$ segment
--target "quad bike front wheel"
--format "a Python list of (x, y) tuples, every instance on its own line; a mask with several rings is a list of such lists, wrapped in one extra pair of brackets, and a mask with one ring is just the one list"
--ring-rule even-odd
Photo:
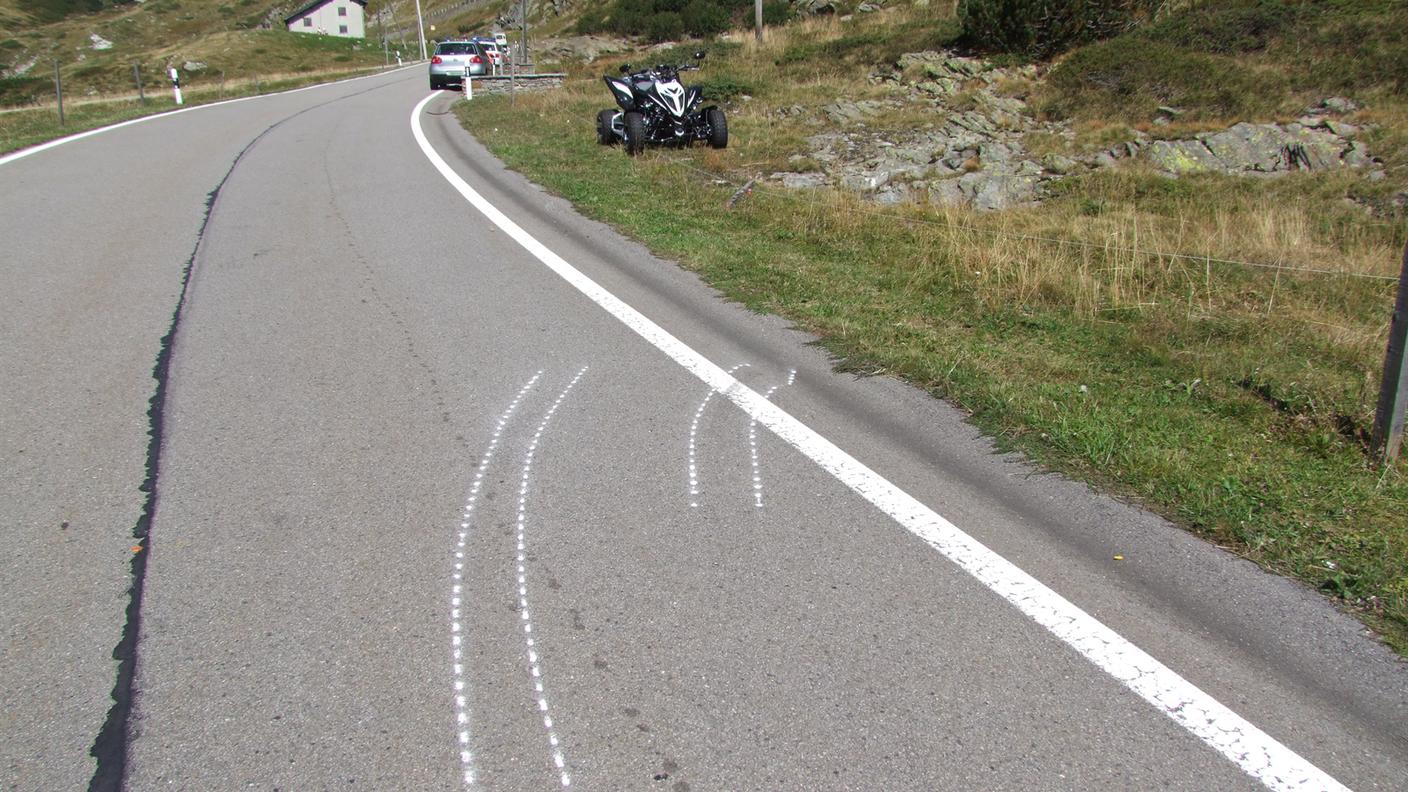
[(725, 149), (728, 141), (728, 133), (726, 119), (724, 111), (716, 107), (708, 109), (706, 117), (709, 127), (708, 143), (713, 149)]
[(599, 145), (613, 145), (616, 141), (616, 137), (612, 127), (612, 122), (616, 113), (610, 109), (604, 109), (599, 112), (597, 116), (597, 132)]
[(636, 112), (628, 112), (623, 115), (624, 133), (624, 146), (628, 155), (635, 156), (644, 151), (646, 139), (645, 122), (643, 114)]

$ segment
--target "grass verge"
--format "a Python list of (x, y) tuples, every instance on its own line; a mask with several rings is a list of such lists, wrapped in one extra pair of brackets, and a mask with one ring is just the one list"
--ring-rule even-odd
[[(988, 215), (915, 206), (878, 208), (834, 192), (789, 192), (761, 187), (732, 210), (724, 208), (738, 177), (781, 155), (769, 141), (790, 134), (784, 122), (752, 101), (730, 107), (731, 148), (652, 151), (634, 160), (594, 141), (594, 112), (610, 100), (593, 76), (551, 95), (479, 98), (457, 108), (464, 125), (512, 168), (699, 274), (734, 301), (786, 317), (821, 338), (842, 369), (903, 377), (962, 407), (1005, 448), (1020, 449), (1041, 463), (1151, 507), (1224, 548), (1313, 586), (1355, 611), (1402, 653), (1408, 645), (1408, 464), (1379, 471), (1366, 461), (1362, 440), (1372, 419), (1386, 326), (1404, 234), (1398, 226), (1362, 222), (1362, 212), (1342, 201), (1349, 177), (1248, 182), (1217, 176), (1171, 181), (1134, 169), (1084, 176), (1038, 209)], [(1327, 261), (1356, 274), (1327, 276), (1295, 269)], [(754, 80), (739, 58), (729, 64), (746, 81)], [(1224, 263), (1243, 258), (1265, 266)]]

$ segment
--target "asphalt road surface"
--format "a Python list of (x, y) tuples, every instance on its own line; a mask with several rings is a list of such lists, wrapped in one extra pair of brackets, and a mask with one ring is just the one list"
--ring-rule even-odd
[(6, 789), (757, 790), (1408, 789), (1408, 668), (1317, 595), (1209, 546), (1148, 514), (999, 454), (952, 409), (891, 380), (838, 374), (805, 334), (725, 302), (703, 284), (505, 170), (446, 114), (456, 94), (428, 97), (418, 68), (146, 120), (0, 163), (0, 456), (0, 504), (7, 550), (0, 565), (0, 773)]

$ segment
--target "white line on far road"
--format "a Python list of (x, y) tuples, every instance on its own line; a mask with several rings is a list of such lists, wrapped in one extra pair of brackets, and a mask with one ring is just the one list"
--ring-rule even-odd
[(751, 389), (586, 276), (525, 231), (471, 187), (430, 145), (420, 124), (422, 109), (439, 94), (430, 94), (417, 104), (410, 115), (411, 132), (428, 160), (473, 207), (569, 284), (765, 427), (1064, 642), (1267, 787), (1277, 791), (1342, 790), (1346, 787), (1039, 581), (964, 532), (937, 513)]

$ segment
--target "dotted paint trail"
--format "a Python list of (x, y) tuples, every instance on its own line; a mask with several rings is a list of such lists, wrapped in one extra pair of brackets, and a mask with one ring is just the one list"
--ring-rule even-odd
[(547, 737), (553, 763), (559, 773), (561, 785), (569, 788), (572, 779), (566, 769), (566, 761), (554, 724), (545, 690), (543, 676), (529, 603), (526, 570), (526, 534), (528, 493), (533, 460), (544, 433), (553, 416), (572, 389), (588, 370), (584, 366), (558, 396), (543, 417), (532, 439), (523, 463), (518, 502), (516, 558), (520, 616), (525, 642), (529, 673)]
[[(692, 420), (688, 437), (688, 471), (690, 504), (691, 508), (698, 508), (698, 496), (700, 492), (696, 459), (697, 436), (702, 415), (713, 397), (719, 391), (711, 389), (705, 396), (697, 408)], [(739, 369), (751, 365), (747, 363), (739, 363), (728, 370), (730, 376)]]
[[(748, 435), (752, 473), (752, 480), (755, 508), (763, 509), (763, 489), (757, 437), (757, 419), (750, 416)], [(772, 386), (764, 393), (763, 398), (768, 401), (780, 387), (791, 386), (796, 380), (796, 368), (790, 370), (786, 383)]]
[(500, 442), (504, 429), (526, 395), (534, 386), (544, 373), (540, 370), (523, 386), (499, 418), (489, 444), (482, 457), (466, 500), (455, 547), (450, 603), (451, 607), (451, 644), (452, 648), (454, 703), (459, 755), (464, 787), (473, 787), (476, 777), (473, 754), (471, 750), (470, 719), (466, 689), (466, 677), (464, 668), (465, 636), (462, 620), (462, 601), (465, 549), (475, 507), (483, 484), (483, 480)]

